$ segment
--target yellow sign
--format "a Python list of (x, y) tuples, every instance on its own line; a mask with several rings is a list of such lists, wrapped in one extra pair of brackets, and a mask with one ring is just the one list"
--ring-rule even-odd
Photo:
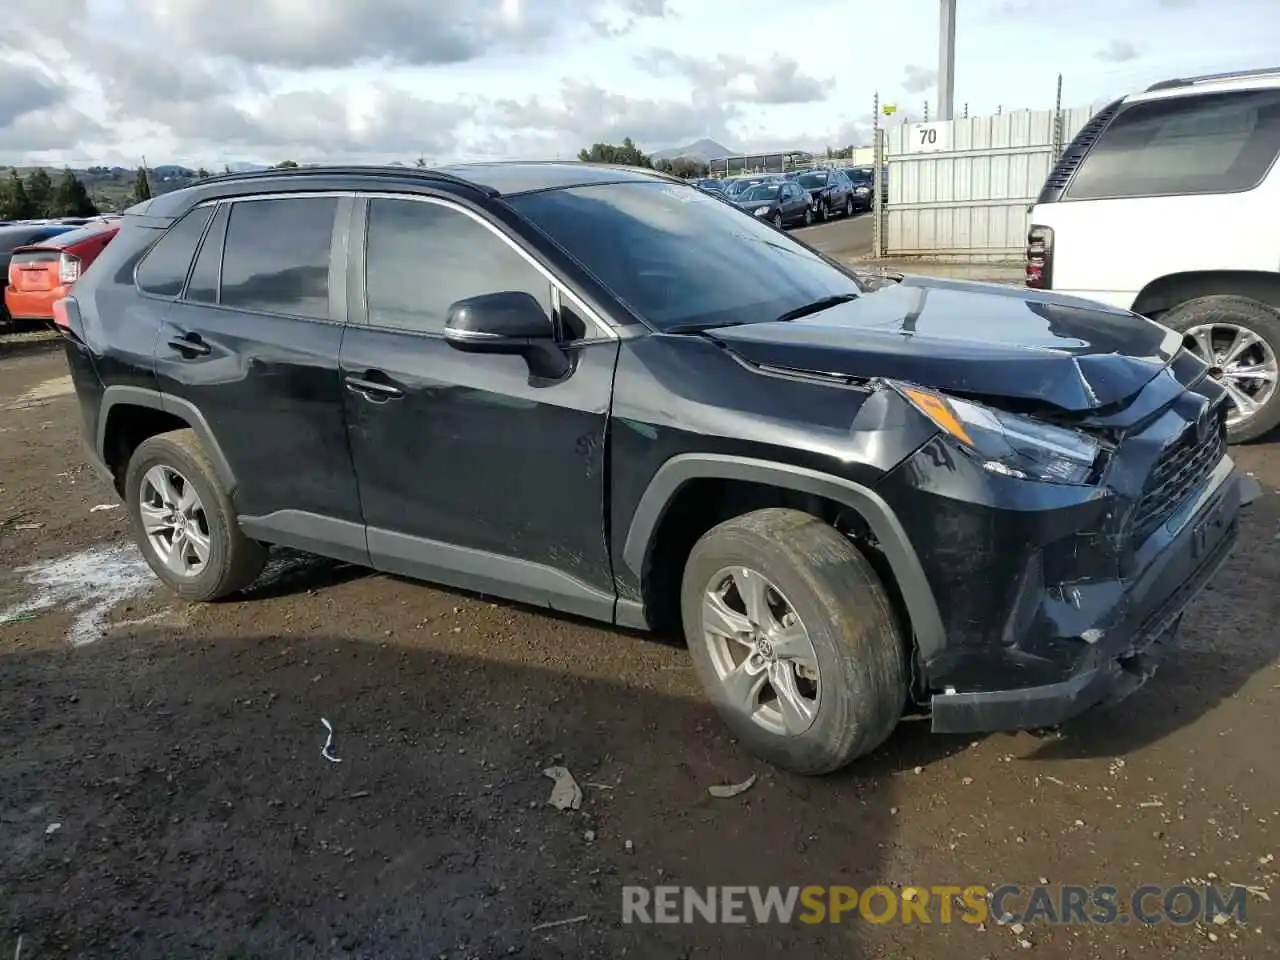
[(884, 115), (889, 116), (893, 115), (897, 109), (896, 105), (887, 103), (882, 107)]

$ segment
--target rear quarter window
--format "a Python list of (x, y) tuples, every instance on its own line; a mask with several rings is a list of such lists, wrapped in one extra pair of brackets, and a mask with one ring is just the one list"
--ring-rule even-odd
[(182, 291), (198, 245), (213, 212), (213, 207), (203, 207), (193, 210), (169, 228), (153, 246), (140, 263), (135, 276), (137, 285), (143, 292), (159, 297), (177, 297)]
[(1063, 198), (1069, 200), (1148, 197), (1239, 192), (1258, 186), (1280, 151), (1280, 89), (1194, 95), (1138, 102), (1121, 109), (1082, 162)]

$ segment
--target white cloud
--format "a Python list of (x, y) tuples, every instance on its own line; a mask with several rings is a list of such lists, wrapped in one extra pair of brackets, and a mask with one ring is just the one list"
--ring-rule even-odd
[[(212, 167), (239, 160), (393, 160), (575, 155), (580, 146), (629, 137), (654, 151), (708, 137), (737, 148), (817, 147), (865, 141), (874, 94), (917, 117), (937, 89), (931, 54), (936, 50), (937, 4), (920, 0), (895, 8), (890, 28), (856, 14), (845, 0), (794, 0), (790, 5), (750, 0), (728, 7), (697, 0), (119, 0), (42, 0), (40, 21), (61, 24), (58, 32), (35, 32), (15, 20), (0, 37), (0, 163), (136, 163), (138, 156)], [(1067, 103), (1087, 103), (1175, 76), (1280, 60), (1280, 31), (1269, 0), (1137, 0), (1127, 7), (1102, 0), (1079, 0), (1068, 18), (1052, 0), (977, 0), (961, 5), (957, 27), (956, 98), (975, 114), (1052, 104), (1056, 74), (1063, 72)]]

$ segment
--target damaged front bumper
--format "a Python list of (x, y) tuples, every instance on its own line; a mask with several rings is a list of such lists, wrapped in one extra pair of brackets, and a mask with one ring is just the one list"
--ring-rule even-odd
[[(1095, 706), (1125, 698), (1149, 678), (1174, 641), (1183, 612), (1226, 562), (1238, 537), (1242, 482), (1230, 458), (1224, 455), (1201, 493), (1169, 520), (1151, 547), (1152, 553), (1133, 580), (1117, 581), (1114, 591), (1099, 591), (1097, 606), (1090, 610), (1092, 598), (1073, 598), (1080, 613), (1093, 621), (1073, 643), (1085, 646), (1065, 677), (1053, 681), (975, 689), (947, 688), (931, 697), (932, 730), (943, 733), (966, 733), (1038, 728), (1059, 724)], [(1007, 661), (995, 673), (1006, 681), (1017, 674)], [(1071, 642), (1058, 639), (1052, 645)]]

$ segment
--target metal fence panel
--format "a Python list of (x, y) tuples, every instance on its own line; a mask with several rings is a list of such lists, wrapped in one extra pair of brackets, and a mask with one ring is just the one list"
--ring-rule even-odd
[[(1033, 203), (1060, 150), (1091, 117), (1096, 107), (1088, 106), (1059, 112), (1052, 110), (1026, 111), (928, 124), (902, 124), (883, 131), (888, 190), (877, 248), (882, 256), (908, 256), (967, 261), (1014, 261), (1024, 257), (1028, 207)], [(934, 137), (936, 149), (923, 142), (924, 137)]]

